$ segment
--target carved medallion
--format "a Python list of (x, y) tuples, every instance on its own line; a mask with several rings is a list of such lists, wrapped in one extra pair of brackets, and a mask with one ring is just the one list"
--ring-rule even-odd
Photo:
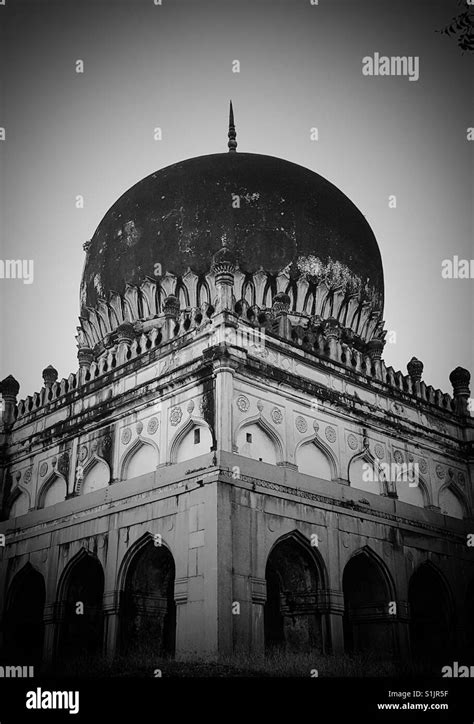
[(92, 453), (96, 453), (98, 448), (98, 440), (96, 439), (92, 441), (91, 445), (91, 449)]
[(295, 420), (295, 425), (298, 431), (303, 434), (307, 431), (308, 426), (306, 420), (302, 416), (298, 416)]
[(374, 448), (375, 452), (375, 456), (380, 459), (384, 459), (385, 453), (384, 447), (381, 443), (377, 443)]
[(142, 421), (138, 421), (136, 424), (136, 431), (139, 436), (143, 430), (143, 423)]
[(422, 474), (426, 474), (428, 467), (426, 459), (422, 458), (420, 458), (419, 463), (419, 469)]
[(396, 450), (394, 453), (393, 458), (394, 456), (394, 461), (398, 464), (402, 464), (404, 461), (404, 457), (401, 451), (400, 450)]
[(31, 467), (25, 471), (24, 478), (24, 483), (27, 484), (31, 481), (32, 476), (32, 472), (33, 468)]
[(274, 408), (271, 413), (272, 420), (273, 420), (275, 424), (281, 424), (281, 423), (283, 419), (283, 415), (281, 411), (277, 408)]
[(465, 480), (465, 475), (461, 472), (459, 473), (458, 474), (458, 481), (460, 486), (463, 487), (465, 486), (466, 478)]
[(147, 433), (153, 435), (157, 430), (159, 425), (158, 420), (156, 417), (152, 417), (148, 422), (147, 427)]
[(441, 479), (444, 479), (445, 475), (445, 471), (442, 465), (438, 464), (435, 469), (437, 477)]
[(82, 445), (80, 448), (79, 453), (79, 459), (81, 462), (85, 460), (87, 458), (88, 454), (88, 449), (86, 445)]
[(173, 408), (172, 409), (170, 413), (170, 422), (172, 426), (177, 426), (180, 422), (182, 418), (182, 412), (181, 407), (177, 406)]
[(336, 440), (336, 433), (335, 429), (329, 426), (325, 428), (325, 434), (326, 438), (330, 443), (334, 443)]
[(39, 469), (39, 473), (41, 477), (44, 477), (46, 474), (48, 469), (48, 465), (47, 462), (42, 462)]
[(238, 408), (241, 412), (245, 412), (249, 409), (250, 405), (250, 403), (247, 397), (243, 395), (240, 395), (237, 399), (236, 404)]
[(318, 433), (320, 427), (318, 421), (314, 420), (313, 423), (313, 428), (316, 434)]
[(187, 410), (189, 414), (190, 416), (194, 410), (195, 404), (193, 400), (190, 400), (187, 406)]
[(358, 447), (358, 442), (357, 438), (353, 433), (349, 434), (347, 439), (348, 445), (351, 450), (356, 450)]
[(260, 400), (258, 400), (257, 405), (257, 409), (260, 411), (258, 412), (262, 412), (264, 408), (263, 402)]
[(130, 442), (132, 435), (130, 428), (125, 428), (122, 432), (121, 436), (121, 440), (124, 445), (126, 445)]

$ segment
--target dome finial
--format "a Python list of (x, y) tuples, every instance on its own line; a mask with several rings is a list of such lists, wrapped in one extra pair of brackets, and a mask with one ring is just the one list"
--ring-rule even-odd
[(236, 132), (235, 128), (232, 101), (230, 101), (229, 118), (228, 144), (229, 152), (236, 152), (237, 145), (236, 136)]

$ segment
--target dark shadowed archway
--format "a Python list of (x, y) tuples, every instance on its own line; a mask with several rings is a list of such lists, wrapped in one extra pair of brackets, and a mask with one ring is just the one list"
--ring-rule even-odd
[(175, 566), (172, 554), (165, 545), (156, 546), (150, 537), (139, 544), (138, 549), (131, 559), (126, 575), (120, 611), (121, 647), (122, 652), (146, 651), (155, 655), (173, 656), (175, 652), (176, 608), (174, 598)]
[(102, 653), (103, 625), (103, 608), (104, 575), (101, 563), (93, 556), (83, 551), (70, 563), (65, 572), (60, 587), (60, 618), (58, 648), (58, 655), (60, 660)]
[(298, 652), (316, 650), (323, 651), (323, 636), (321, 615), (318, 609), (318, 590), (323, 584), (323, 572), (321, 563), (311, 549), (306, 540), (295, 533), (278, 541), (270, 552), (266, 566), (267, 598), (264, 610), (264, 622), (265, 648), (267, 652), (277, 648)]
[(470, 582), (467, 588), (465, 605), (466, 609), (467, 633), (465, 647), (470, 661), (474, 661), (474, 577)]
[(43, 576), (28, 563), (14, 577), (8, 593), (3, 625), (4, 633), (4, 644), (2, 654), (2, 659), (6, 664), (37, 665), (41, 663), (43, 645), (44, 629), (43, 619), (45, 599), (45, 585)]
[(414, 658), (432, 664), (448, 661), (453, 643), (453, 609), (448, 589), (441, 575), (431, 563), (423, 563), (412, 576), (409, 583), (410, 633), (411, 650)]
[(395, 651), (395, 645), (392, 622), (395, 618), (389, 614), (389, 605), (393, 598), (393, 586), (382, 564), (369, 549), (363, 549), (351, 558), (345, 566), (343, 576), (344, 610), (343, 626), (344, 632), (344, 644), (346, 652), (372, 652), (378, 657), (383, 658), (392, 657)]

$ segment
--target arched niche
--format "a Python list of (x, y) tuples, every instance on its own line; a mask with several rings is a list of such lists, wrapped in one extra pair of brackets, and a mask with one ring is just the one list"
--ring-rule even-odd
[(389, 603), (395, 600), (394, 584), (382, 560), (368, 547), (365, 547), (353, 555), (345, 565), (343, 573), (344, 615), (343, 620), (344, 644), (346, 652), (367, 652), (389, 658), (395, 654), (395, 643), (392, 625), (393, 616), (389, 612)]
[(82, 656), (98, 655), (102, 652), (104, 574), (102, 566), (97, 557), (82, 549), (69, 563), (62, 574), (58, 588), (58, 601), (61, 618), (59, 627), (57, 655), (61, 661)]
[(236, 435), (237, 454), (260, 461), (275, 465), (283, 459), (283, 450), (281, 442), (273, 429), (262, 417), (258, 417), (243, 423), (239, 428)]
[(9, 587), (7, 595), (3, 629), (4, 633), (4, 650), (5, 660), (12, 664), (27, 665), (36, 665), (40, 664), (42, 656), (44, 629), (43, 618), (45, 599), (45, 585), (43, 576), (28, 561), (14, 577)]
[(441, 513), (454, 518), (463, 519), (465, 515), (465, 507), (464, 503), (461, 499), (461, 494), (448, 484), (440, 489), (438, 498), (439, 502), (438, 503)]
[(27, 492), (19, 488), (17, 488), (12, 494), (11, 501), (8, 507), (9, 512), (8, 516), (10, 519), (18, 517), (23, 515), (27, 513), (29, 509), (29, 496)]
[(412, 484), (416, 481), (407, 480), (402, 476), (398, 476), (396, 483), (396, 488), (398, 499), (403, 502), (419, 507), (424, 507), (429, 505), (429, 493), (425, 481), (420, 478), (416, 485)]
[(86, 494), (98, 490), (107, 486), (110, 481), (110, 469), (106, 462), (100, 458), (95, 457), (87, 463), (83, 471), (83, 478), (78, 486), (77, 493), (80, 494)]
[(410, 617), (410, 637), (412, 654), (414, 658), (425, 662), (427, 666), (437, 665), (441, 662), (448, 662), (453, 641), (453, 617), (454, 611), (450, 589), (439, 570), (428, 560), (416, 569), (410, 578), (408, 594)]
[(349, 483), (351, 487), (371, 493), (380, 495), (386, 493), (386, 485), (384, 475), (375, 459), (368, 451), (355, 455), (349, 463), (348, 470), (348, 475)]
[(170, 449), (170, 458), (172, 463), (180, 463), (210, 452), (212, 448), (213, 444), (212, 436), (208, 426), (205, 422), (199, 419), (190, 418), (183, 427), (176, 435), (171, 444)]
[(130, 480), (145, 474), (155, 471), (159, 463), (159, 454), (158, 449), (152, 441), (146, 441), (139, 438), (125, 455), (121, 467), (121, 480)]
[(318, 478), (330, 481), (337, 477), (335, 460), (330, 452), (319, 442), (317, 438), (313, 438), (303, 442), (297, 447), (296, 454), (296, 461), (299, 472)]
[(46, 480), (41, 489), (38, 498), (38, 508), (44, 508), (49, 507), (65, 500), (67, 492), (67, 485), (64, 477), (54, 472), (53, 475)]
[(265, 571), (267, 597), (264, 609), (264, 631), (266, 652), (270, 652), (276, 648), (288, 652), (323, 651), (322, 617), (318, 607), (318, 591), (325, 587), (326, 573), (321, 556), (297, 530), (278, 539), (269, 553)]
[(175, 571), (175, 562), (170, 550), (163, 541), (157, 546), (151, 533), (146, 533), (132, 547), (127, 553), (122, 565), (119, 577), (121, 590), (120, 623), (120, 646), (122, 653), (129, 654), (134, 652), (151, 653), (156, 656), (164, 655), (170, 656), (174, 655), (175, 649), (176, 621), (176, 605), (174, 599)]

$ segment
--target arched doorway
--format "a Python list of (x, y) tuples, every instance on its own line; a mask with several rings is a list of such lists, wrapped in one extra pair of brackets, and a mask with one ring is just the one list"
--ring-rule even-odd
[(3, 658), (6, 663), (26, 665), (39, 665), (42, 657), (44, 630), (43, 618), (45, 599), (45, 586), (43, 576), (28, 563), (14, 577), (9, 590), (4, 618), (4, 635)]
[(368, 551), (361, 551), (351, 558), (345, 566), (343, 575), (344, 613), (343, 622), (345, 652), (349, 653), (358, 652), (371, 652), (384, 658), (390, 658), (394, 655), (395, 646), (392, 623), (396, 618), (390, 611), (389, 605), (393, 598), (392, 587), (385, 570), (375, 556)]
[(467, 588), (466, 599), (466, 612), (467, 630), (466, 645), (467, 655), (470, 661), (474, 661), (474, 577), (470, 582)]
[(276, 543), (269, 555), (266, 567), (267, 598), (264, 609), (265, 651), (270, 652), (276, 648), (297, 652), (316, 650), (323, 651), (323, 635), (321, 617), (318, 607), (318, 588), (322, 587), (322, 569), (320, 564), (306, 542), (295, 535), (290, 535)]
[(410, 638), (412, 655), (416, 660), (425, 661), (429, 664), (438, 663), (448, 659), (452, 645), (453, 619), (453, 612), (449, 593), (441, 576), (434, 566), (426, 562), (417, 569), (410, 579), (408, 596), (410, 609)]
[(60, 590), (61, 616), (59, 634), (58, 654), (60, 659), (70, 659), (86, 655), (92, 656), (102, 653), (103, 627), (103, 608), (104, 574), (100, 562), (92, 555), (82, 552), (72, 562), (65, 572)]
[(121, 648), (123, 653), (129, 653), (137, 650), (148, 651), (154, 655), (173, 656), (175, 651), (176, 609), (174, 598), (175, 566), (172, 554), (165, 545), (155, 545), (153, 539), (149, 539), (141, 545), (129, 564), (122, 594), (120, 617), (121, 629)]

